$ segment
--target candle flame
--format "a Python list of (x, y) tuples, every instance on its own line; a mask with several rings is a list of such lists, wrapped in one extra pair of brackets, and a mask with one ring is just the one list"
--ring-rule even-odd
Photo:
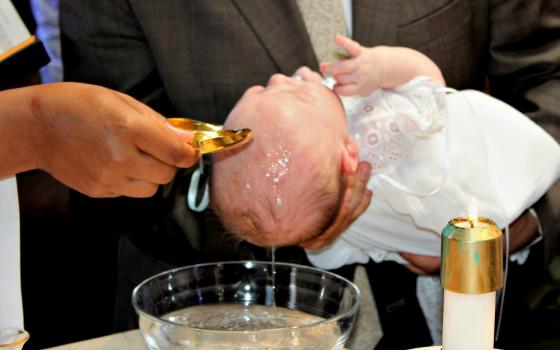
[(468, 215), (469, 219), (469, 221), (473, 222), (477, 222), (478, 220), (478, 203), (476, 198), (474, 197), (472, 197), (470, 204)]

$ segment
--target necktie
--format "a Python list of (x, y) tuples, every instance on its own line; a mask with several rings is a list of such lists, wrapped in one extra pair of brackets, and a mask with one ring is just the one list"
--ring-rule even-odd
[(319, 62), (330, 61), (340, 59), (340, 55), (346, 55), (344, 50), (335, 45), (334, 38), (336, 34), (347, 35), (347, 32), (344, 13), (341, 0), (297, 0), (298, 5), (313, 47), (314, 51)]

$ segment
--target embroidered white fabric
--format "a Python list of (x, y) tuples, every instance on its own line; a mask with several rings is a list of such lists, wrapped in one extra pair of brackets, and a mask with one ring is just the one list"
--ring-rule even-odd
[(367, 97), (358, 97), (342, 98), (347, 117), (350, 132), (360, 145), (360, 160), (369, 162), (375, 174), (390, 174), (411, 155), (416, 142), (421, 139), (442, 131), (445, 117), (445, 93), (440, 84), (428, 77), (417, 77), (406, 84), (393, 90), (387, 90), (379, 89)]

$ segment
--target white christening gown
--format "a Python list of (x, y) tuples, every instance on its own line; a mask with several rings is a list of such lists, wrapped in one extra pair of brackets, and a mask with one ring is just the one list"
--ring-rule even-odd
[(371, 259), (377, 262), (388, 260), (404, 262), (397, 252), (436, 256), (440, 255), (440, 233), (450, 219), (467, 215), (469, 204), (474, 196), (478, 202), (478, 213), (493, 220), (502, 228), (513, 221), (525, 210), (535, 203), (560, 176), (560, 147), (554, 139), (528, 118), (510, 106), (481, 92), (469, 91), (452, 92), (427, 77), (419, 77), (393, 90), (378, 90), (366, 97), (343, 98), (350, 130), (360, 145), (360, 159), (372, 163), (373, 173), (368, 185), (374, 194), (369, 208), (356, 222), (331, 245), (320, 250), (307, 250), (310, 261), (318, 267), (330, 269), (357, 262), (364, 263)]

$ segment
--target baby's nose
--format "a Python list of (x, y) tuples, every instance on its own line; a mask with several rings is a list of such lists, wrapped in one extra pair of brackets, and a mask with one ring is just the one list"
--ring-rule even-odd
[(293, 79), (286, 76), (282, 74), (276, 74), (272, 75), (268, 82), (268, 85), (271, 86), (278, 85), (291, 84)]
[(260, 85), (255, 85), (248, 89), (245, 93), (245, 95), (250, 95), (258, 93), (264, 90), (264, 87)]

